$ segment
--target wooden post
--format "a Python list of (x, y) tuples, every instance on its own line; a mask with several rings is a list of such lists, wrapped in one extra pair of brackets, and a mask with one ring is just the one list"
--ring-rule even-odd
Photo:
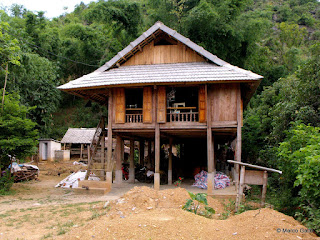
[[(236, 157), (235, 155), (236, 161), (241, 162), (241, 158), (242, 150), (241, 151), (242, 145), (242, 134), (241, 130), (242, 120), (241, 114), (242, 116), (241, 109), (241, 92), (240, 85), (238, 90), (237, 97), (237, 128), (236, 147)], [(235, 169), (236, 177), (235, 181), (237, 187), (239, 180), (239, 166), (240, 165), (236, 164)]]
[(207, 100), (207, 163), (208, 167), (207, 184), (207, 194), (209, 195), (213, 195), (214, 183), (214, 154), (212, 130), (211, 111), (211, 106), (210, 102), (211, 98), (210, 99), (211, 94), (210, 94), (208, 86), (206, 85), (205, 89)]
[(106, 165), (105, 156), (105, 133), (103, 128), (103, 135), (101, 141), (101, 156), (100, 154), (101, 162), (102, 167), (103, 165), (103, 170), (101, 170), (101, 174), (100, 175), (104, 177), (102, 177), (104, 181), (106, 177), (105, 174)]
[(107, 134), (108, 138), (107, 147), (107, 158), (106, 175), (106, 179), (107, 183), (109, 183), (111, 188), (112, 182), (112, 170), (113, 166), (112, 159), (113, 141), (112, 134), (112, 91), (109, 92), (108, 105), (108, 130)]
[(267, 188), (267, 181), (268, 175), (267, 171), (264, 171), (263, 176), (263, 181), (262, 194), (261, 203), (261, 207), (264, 207), (265, 203), (266, 194)]
[(155, 134), (155, 166), (154, 183), (154, 188), (155, 190), (159, 190), (160, 188), (160, 127), (158, 123), (156, 123)]
[(150, 168), (151, 164), (151, 142), (149, 139), (148, 144), (148, 151), (147, 164)]
[(88, 161), (88, 166), (90, 162), (90, 146), (88, 143), (87, 147), (87, 151)]
[(154, 86), (153, 103), (153, 119), (155, 126), (155, 144), (154, 148), (155, 154), (155, 164), (154, 183), (154, 188), (155, 190), (159, 190), (160, 188), (160, 126), (158, 122), (157, 121), (157, 116), (156, 118), (157, 112), (157, 107), (158, 109), (157, 102), (158, 95), (157, 92), (157, 86)]
[(139, 161), (142, 166), (144, 166), (144, 151), (145, 153), (144, 149), (145, 151), (144, 147), (145, 149), (145, 144), (144, 140), (140, 140), (139, 143)]
[(81, 144), (80, 151), (80, 160), (82, 160), (83, 152), (83, 144)]
[(129, 174), (129, 178), (128, 182), (133, 183), (135, 182), (135, 174), (134, 157), (134, 140), (132, 139), (130, 139), (130, 157), (129, 155), (130, 161)]
[(235, 211), (237, 212), (239, 208), (239, 206), (242, 200), (243, 190), (244, 185), (245, 171), (245, 166), (241, 166), (240, 180), (239, 184), (238, 189), (236, 200), (236, 202)]
[(63, 146), (63, 150), (66, 150), (66, 144), (64, 142)]
[(172, 185), (172, 146), (173, 140), (171, 137), (169, 140), (169, 155), (168, 170), (168, 185)]
[(116, 184), (119, 185), (122, 183), (122, 169), (121, 171), (122, 165), (122, 146), (121, 146), (123, 142), (121, 137), (119, 136), (117, 136), (116, 139), (116, 163), (115, 180)]

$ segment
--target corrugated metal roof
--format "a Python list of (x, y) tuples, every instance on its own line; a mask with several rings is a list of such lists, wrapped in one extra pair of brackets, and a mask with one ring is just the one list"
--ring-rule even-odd
[(60, 89), (73, 89), (91, 87), (106, 86), (132, 84), (151, 84), (158, 83), (181, 82), (203, 82), (226, 81), (231, 81), (260, 80), (262, 76), (253, 73), (228, 64), (224, 66), (218, 66), (214, 64), (206, 62), (193, 62), (189, 63), (160, 64), (148, 65), (144, 65), (122, 66), (118, 68), (114, 68), (104, 72), (94, 72), (78, 79), (58, 87)]
[(61, 143), (65, 143), (82, 144), (91, 144), (96, 130), (95, 128), (69, 128), (64, 136), (61, 141)]

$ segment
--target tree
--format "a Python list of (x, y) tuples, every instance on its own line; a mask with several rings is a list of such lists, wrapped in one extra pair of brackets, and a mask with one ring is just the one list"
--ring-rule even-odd
[(4, 107), (0, 114), (0, 167), (7, 167), (10, 163), (7, 155), (15, 156), (19, 159), (23, 159), (27, 156), (34, 154), (36, 150), (38, 136), (38, 132), (35, 128), (37, 124), (28, 118), (28, 114), (31, 109), (21, 104), (19, 95), (16, 93), (10, 93), (12, 94), (7, 94), (4, 103)]
[(29, 117), (38, 124), (37, 126), (41, 132), (41, 136), (46, 136), (52, 120), (52, 113), (55, 112), (59, 104), (60, 98), (60, 91), (55, 87), (59, 84), (58, 77), (58, 69), (54, 63), (45, 58), (33, 53), (23, 53), (21, 60), (21, 66), (12, 69), (11, 77), (15, 79), (14, 83), (10, 84), (9, 89), (16, 91), (20, 94), (21, 103), (29, 107), (33, 107), (29, 112)]
[[(8, 34), (9, 24), (5, 22), (0, 22), (0, 74), (3, 70), (5, 73), (5, 78), (3, 94), (2, 101), (2, 108), (3, 108), (5, 93), (7, 81), (8, 71), (8, 64), (11, 63), (17, 65), (21, 64), (20, 63), (19, 61), (20, 57), (18, 54), (20, 49), (18, 45), (18, 40), (14, 39)], [(4, 71), (4, 67), (5, 65), (5, 69)]]

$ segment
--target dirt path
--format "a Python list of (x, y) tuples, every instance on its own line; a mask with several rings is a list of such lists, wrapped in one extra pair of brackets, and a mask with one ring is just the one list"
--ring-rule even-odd
[[(224, 205), (218, 199), (208, 198), (209, 205), (215, 209), (216, 213), (211, 220), (182, 210), (181, 207), (188, 197), (186, 190), (180, 188), (164, 190), (157, 192), (147, 187), (135, 187), (119, 199), (126, 189), (119, 189), (103, 196), (76, 195), (71, 190), (54, 187), (57, 183), (78, 168), (69, 163), (55, 165), (51, 164), (40, 166), (42, 170), (38, 181), (34, 181), (14, 184), (13, 188), (15, 194), (7, 196), (0, 196), (0, 240), (5, 239), (234, 239), (316, 239), (315, 235), (307, 232), (308, 230), (292, 218), (271, 209), (254, 210), (230, 217), (226, 220), (220, 220), (230, 214), (225, 211)], [(108, 206), (104, 204), (109, 201)]]

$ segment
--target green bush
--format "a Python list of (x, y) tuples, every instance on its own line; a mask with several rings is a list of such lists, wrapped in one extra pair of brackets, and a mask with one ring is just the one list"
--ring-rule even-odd
[(6, 172), (1, 178), (0, 176), (0, 195), (7, 195), (9, 192), (11, 187), (12, 187), (14, 179), (11, 175), (10, 172)]
[(280, 186), (283, 186), (286, 192), (281, 192), (281, 194), (291, 201), (281, 202), (283, 208), (285, 207), (303, 223), (308, 227), (313, 229), (318, 234), (320, 234), (320, 151), (320, 128), (318, 127), (307, 126), (303, 124), (296, 124), (291, 130), (287, 132), (287, 137), (280, 145), (278, 149), (279, 162), (278, 163), (279, 167), (283, 172), (280, 182)]

